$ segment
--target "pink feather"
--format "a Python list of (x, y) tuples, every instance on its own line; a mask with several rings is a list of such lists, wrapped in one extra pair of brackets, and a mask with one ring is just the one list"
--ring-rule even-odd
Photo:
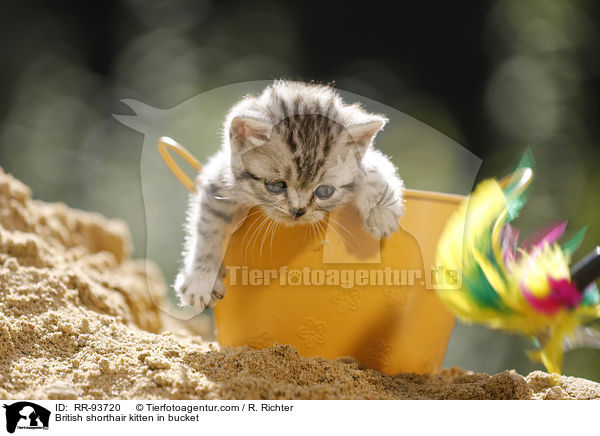
[(532, 308), (539, 312), (549, 315), (556, 313), (562, 308), (572, 308), (577, 306), (583, 297), (574, 285), (566, 279), (561, 279), (557, 280), (549, 277), (548, 281), (550, 288), (550, 294), (542, 298), (535, 297), (522, 283), (521, 287), (522, 293)]
[(526, 251), (530, 252), (543, 247), (546, 242), (551, 245), (559, 239), (563, 235), (567, 225), (567, 220), (553, 225), (552, 225), (543, 230), (537, 232), (526, 238), (521, 247)]
[(517, 250), (519, 234), (519, 230), (509, 224), (506, 224), (503, 230), (502, 241), (502, 247), (504, 262), (515, 260), (518, 254)]

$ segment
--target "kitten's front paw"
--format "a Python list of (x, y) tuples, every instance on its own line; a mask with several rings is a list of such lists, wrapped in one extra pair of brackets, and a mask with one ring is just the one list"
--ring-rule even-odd
[(215, 282), (214, 275), (198, 272), (187, 275), (179, 274), (174, 286), (179, 298), (182, 303), (191, 306), (200, 311), (213, 306), (217, 300), (222, 299), (225, 293), (225, 289), (222, 278), (218, 277)]
[(403, 215), (403, 210), (402, 206), (392, 205), (394, 206), (383, 206), (373, 207), (366, 218), (364, 224), (367, 229), (377, 238), (387, 238), (398, 229), (399, 223), (399, 218)]

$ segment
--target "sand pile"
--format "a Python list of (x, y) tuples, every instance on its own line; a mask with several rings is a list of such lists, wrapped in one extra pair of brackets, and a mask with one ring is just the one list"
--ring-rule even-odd
[(10, 399), (139, 398), (234, 398), (238, 399), (313, 398), (362, 398), (366, 399), (437, 398), (600, 398), (600, 384), (568, 377), (555, 378), (541, 372), (532, 373), (526, 378), (508, 371), (492, 376), (451, 369), (436, 375), (400, 374), (396, 376), (385, 376), (375, 371), (361, 368), (353, 361), (301, 357), (293, 347), (279, 345), (263, 350), (252, 350), (248, 348), (222, 349), (191, 334), (163, 332), (160, 313), (152, 302), (163, 295), (148, 295), (147, 280), (154, 283), (153, 289), (166, 289), (160, 273), (152, 264), (129, 259), (130, 246), (128, 230), (123, 223), (92, 214), (70, 209), (61, 204), (48, 204), (32, 200), (29, 188), (0, 170), (0, 398)]

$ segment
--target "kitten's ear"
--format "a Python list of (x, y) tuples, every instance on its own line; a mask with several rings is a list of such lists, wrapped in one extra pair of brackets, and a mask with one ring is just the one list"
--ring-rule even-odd
[(384, 126), (387, 122), (387, 119), (383, 117), (379, 117), (367, 122), (350, 126), (347, 130), (350, 137), (347, 144), (350, 146), (356, 146), (362, 154), (371, 143), (375, 136)]
[(230, 135), (232, 143), (238, 148), (249, 147), (253, 147), (264, 144), (269, 139), (273, 126), (272, 124), (267, 121), (250, 117), (236, 117), (231, 121), (230, 130)]

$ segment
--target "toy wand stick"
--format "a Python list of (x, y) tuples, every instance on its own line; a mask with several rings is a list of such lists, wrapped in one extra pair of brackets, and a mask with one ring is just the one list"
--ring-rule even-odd
[(595, 280), (600, 276), (600, 246), (597, 246), (592, 252), (574, 265), (571, 269), (571, 277), (577, 289), (582, 292)]
[[(600, 276), (600, 246), (597, 246), (593, 251), (584, 258), (575, 264), (571, 269), (571, 277), (577, 289), (582, 292), (595, 280)], [(594, 348), (600, 348), (600, 333), (597, 328), (591, 327), (579, 327), (573, 333), (573, 335), (565, 337), (563, 343), (565, 350), (570, 350), (583, 347)]]

